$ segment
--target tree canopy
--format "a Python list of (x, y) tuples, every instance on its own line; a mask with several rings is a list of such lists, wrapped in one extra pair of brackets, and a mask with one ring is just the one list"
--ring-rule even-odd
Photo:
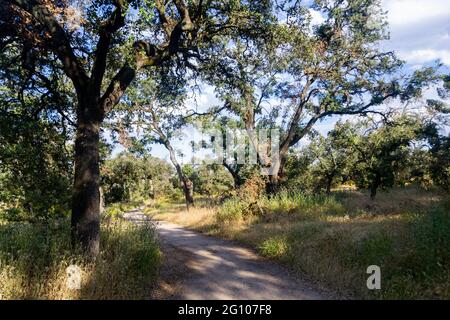
[[(281, 132), (280, 157), (275, 171), (266, 180), (267, 191), (274, 192), (289, 176), (285, 169), (290, 150), (312, 132), (317, 123), (332, 116), (355, 115), (383, 115), (385, 103), (393, 101), (401, 105), (420, 97), (431, 84), (444, 83), (438, 92), (440, 100), (428, 100), (428, 107), (441, 115), (448, 112), (449, 77), (440, 75), (436, 67), (427, 67), (408, 74), (403, 72), (403, 63), (393, 52), (382, 50), (381, 42), (389, 38), (386, 19), (379, 0), (317, 0), (313, 2), (256, 0), (90, 0), (3, 0), (0, 4), (0, 122), (1, 126), (0, 175), (2, 184), (15, 184), (21, 196), (13, 196), (31, 211), (67, 206), (67, 194), (72, 194), (71, 209), (73, 241), (81, 243), (90, 255), (95, 256), (99, 251), (101, 165), (104, 154), (105, 129), (112, 129), (122, 134), (125, 125), (142, 127), (148, 142), (158, 142), (166, 147), (184, 189), (187, 203), (192, 203), (192, 182), (178, 161), (171, 141), (178, 129), (199, 115), (222, 122), (208, 125), (219, 127), (223, 125), (247, 130), (251, 144), (255, 149), (254, 132), (261, 129), (277, 129)], [(374, 172), (374, 181), (388, 181), (394, 159), (392, 153), (406, 146), (411, 137), (398, 126), (385, 125), (386, 130), (376, 130), (368, 136), (360, 134), (356, 146), (367, 149), (364, 153), (379, 152), (361, 171)], [(448, 178), (447, 170), (444, 179), (438, 172), (448, 161), (448, 137), (441, 137), (436, 119), (430, 119), (421, 136), (430, 144), (432, 178), (444, 186)], [(322, 173), (329, 173), (328, 190), (337, 174), (330, 164), (342, 158), (341, 154), (326, 153), (343, 142), (331, 134), (326, 140), (319, 138), (310, 150), (323, 164)], [(187, 93), (198, 90), (203, 84), (212, 86), (222, 105), (211, 107), (203, 113), (187, 106)], [(255, 172), (247, 166), (226, 162), (222, 163), (233, 177), (236, 188)], [(41, 197), (48, 199), (56, 192), (64, 194), (60, 201), (51, 200), (39, 209), (34, 199)], [(41, 182), (53, 188), (44, 188), (31, 179), (34, 172), (46, 172)], [(132, 137), (133, 151), (144, 153), (145, 144)], [(258, 167), (267, 166), (259, 153)], [(311, 9), (319, 15), (320, 19), (312, 19)], [(1, 197), (12, 199), (10, 194), (3, 192)], [(68, 183), (71, 179), (74, 183), (70, 191)], [(37, 196), (35, 190), (46, 190)]]

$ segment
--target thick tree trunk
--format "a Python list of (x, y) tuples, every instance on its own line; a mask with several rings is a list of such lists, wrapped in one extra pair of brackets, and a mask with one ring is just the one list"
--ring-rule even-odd
[(266, 184), (266, 193), (270, 194), (274, 194), (278, 191), (279, 187), (279, 176), (277, 175), (270, 175), (268, 180)]
[(279, 185), (283, 177), (284, 173), (284, 167), (286, 163), (287, 157), (287, 150), (285, 150), (281, 149), (279, 155), (279, 161), (278, 165), (275, 169), (275, 173), (274, 171), (273, 174), (269, 175), (269, 177), (268, 181), (266, 185), (266, 191), (268, 194), (272, 194), (276, 193), (279, 189)]
[(371, 184), (370, 189), (370, 199), (373, 200), (375, 199), (377, 192), (377, 190), (380, 184), (380, 180), (379, 175), (376, 175), (374, 179)]
[(235, 169), (225, 161), (223, 161), (223, 165), (231, 175), (233, 179), (234, 185), (234, 189), (236, 189), (240, 188), (243, 184), (244, 182), (242, 178), (240, 177), (239, 172), (239, 167), (235, 167), (237, 168)]
[(190, 206), (194, 204), (193, 193), (193, 185), (191, 181), (186, 176), (182, 171), (181, 167), (178, 163), (175, 165), (179, 179), (182, 185), (184, 196), (185, 194), (185, 199), (188, 210)]
[(328, 196), (331, 192), (331, 188), (333, 180), (333, 177), (327, 177), (326, 188), (326, 194), (328, 194)]
[(234, 189), (236, 190), (240, 188), (242, 186), (241, 179), (237, 176), (232, 175), (233, 179)]
[(183, 174), (182, 177), (183, 188), (185, 196), (185, 199), (188, 206), (192, 205), (194, 203), (193, 192), (193, 184), (191, 180), (189, 179)]
[(74, 185), (72, 201), (72, 217), (71, 221), (72, 231), (72, 238), (75, 244), (80, 243), (88, 255), (95, 257), (99, 253), (100, 211), (100, 201), (99, 182), (100, 178), (99, 163), (99, 141), (100, 123), (88, 108), (84, 106), (79, 106), (75, 147), (75, 170)]
[(370, 188), (370, 199), (373, 200), (375, 199), (377, 193), (378, 185), (374, 183), (373, 182)]

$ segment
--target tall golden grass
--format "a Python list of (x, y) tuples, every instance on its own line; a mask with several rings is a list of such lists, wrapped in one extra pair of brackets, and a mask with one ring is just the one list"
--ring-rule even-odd
[[(65, 220), (48, 222), (44, 224), (35, 224), (16, 222), (0, 222), (0, 299), (149, 299), (158, 273), (160, 254), (153, 229), (148, 226), (136, 226), (120, 220), (112, 220), (102, 224), (101, 235), (101, 252), (98, 258), (93, 261), (85, 259), (79, 250), (71, 248), (69, 222)], [(81, 270), (81, 286), (79, 290), (71, 288), (67, 281), (66, 268), (71, 265), (77, 265)]]
[[(395, 189), (388, 192), (381, 192), (375, 201), (371, 201), (367, 194), (355, 190), (337, 191), (330, 195), (309, 195), (287, 192), (270, 197), (262, 196), (258, 201), (263, 213), (258, 210), (247, 212), (241, 210), (249, 207), (234, 199), (218, 207), (186, 211), (162, 212), (155, 216), (160, 219), (172, 221), (214, 235), (239, 241), (252, 246), (263, 256), (280, 261), (300, 275), (321, 283), (344, 297), (388, 299), (450, 299), (450, 202), (445, 195), (413, 187)], [(366, 285), (367, 275), (366, 270), (369, 265), (380, 265), (382, 273), (382, 290), (368, 290)]]

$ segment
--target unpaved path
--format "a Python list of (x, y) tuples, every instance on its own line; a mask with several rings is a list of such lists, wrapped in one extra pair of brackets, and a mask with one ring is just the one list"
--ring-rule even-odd
[[(307, 283), (299, 280), (290, 274), (283, 268), (277, 264), (259, 257), (253, 252), (246, 248), (225, 240), (206, 236), (171, 223), (156, 222), (158, 234), (162, 242), (163, 251), (169, 262), (165, 268), (182, 268), (177, 272), (173, 272), (184, 276), (176, 284), (177, 288), (169, 292), (172, 299), (259, 299), (263, 300), (288, 299), (322, 299), (326, 298), (313, 291)], [(137, 209), (124, 214), (124, 218), (137, 223), (142, 223), (150, 219)], [(171, 270), (163, 270), (169, 278), (175, 275), (170, 275)]]

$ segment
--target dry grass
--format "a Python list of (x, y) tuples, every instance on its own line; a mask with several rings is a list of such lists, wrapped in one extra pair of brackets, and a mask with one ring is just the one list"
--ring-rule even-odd
[(170, 206), (162, 208), (151, 206), (144, 209), (144, 213), (149, 215), (156, 220), (162, 220), (178, 224), (190, 228), (202, 231), (203, 232), (208, 232), (214, 226), (215, 220), (216, 207), (212, 206), (208, 201), (197, 201), (196, 206), (192, 207), (187, 210), (185, 204), (174, 204)]
[[(85, 260), (78, 250), (72, 250), (70, 243), (70, 230), (68, 221), (51, 222), (46, 224), (34, 225), (27, 223), (16, 223), (6, 222), (0, 223), (0, 299), (146, 299), (150, 298), (152, 289), (157, 277), (160, 253), (154, 237), (154, 230), (147, 226), (136, 226), (126, 222), (114, 220), (102, 225), (101, 250), (100, 256), (94, 261)], [(66, 268), (70, 265), (76, 265), (82, 269), (81, 290), (74, 290), (67, 286)]]
[[(188, 212), (178, 210), (156, 214), (156, 218), (173, 222), (214, 235), (239, 241), (252, 246), (265, 256), (280, 261), (299, 273), (336, 289), (343, 296), (362, 298), (445, 298), (450, 299), (450, 258), (446, 258), (450, 253), (450, 223), (448, 203), (436, 209), (430, 209), (441, 201), (443, 196), (435, 192), (429, 192), (416, 188), (401, 188), (386, 192), (381, 192), (375, 201), (369, 201), (368, 195), (354, 190), (337, 191), (330, 197), (321, 197), (283, 194), (272, 199), (262, 198), (259, 202), (265, 214), (241, 214), (239, 210), (243, 206), (237, 202), (237, 209), (233, 203), (216, 208), (202, 208)], [(382, 291), (369, 291), (366, 286), (366, 268), (371, 264), (379, 265), (382, 270)]]
[(385, 191), (380, 191), (374, 200), (370, 200), (368, 193), (364, 193), (359, 191), (353, 190), (337, 191), (334, 194), (348, 210), (356, 212), (356, 211), (365, 212), (371, 214), (379, 214), (388, 215), (403, 214), (406, 212), (418, 212), (426, 210), (431, 206), (442, 200), (443, 195), (438, 192), (427, 191), (418, 187), (412, 186), (407, 188), (395, 188)]

